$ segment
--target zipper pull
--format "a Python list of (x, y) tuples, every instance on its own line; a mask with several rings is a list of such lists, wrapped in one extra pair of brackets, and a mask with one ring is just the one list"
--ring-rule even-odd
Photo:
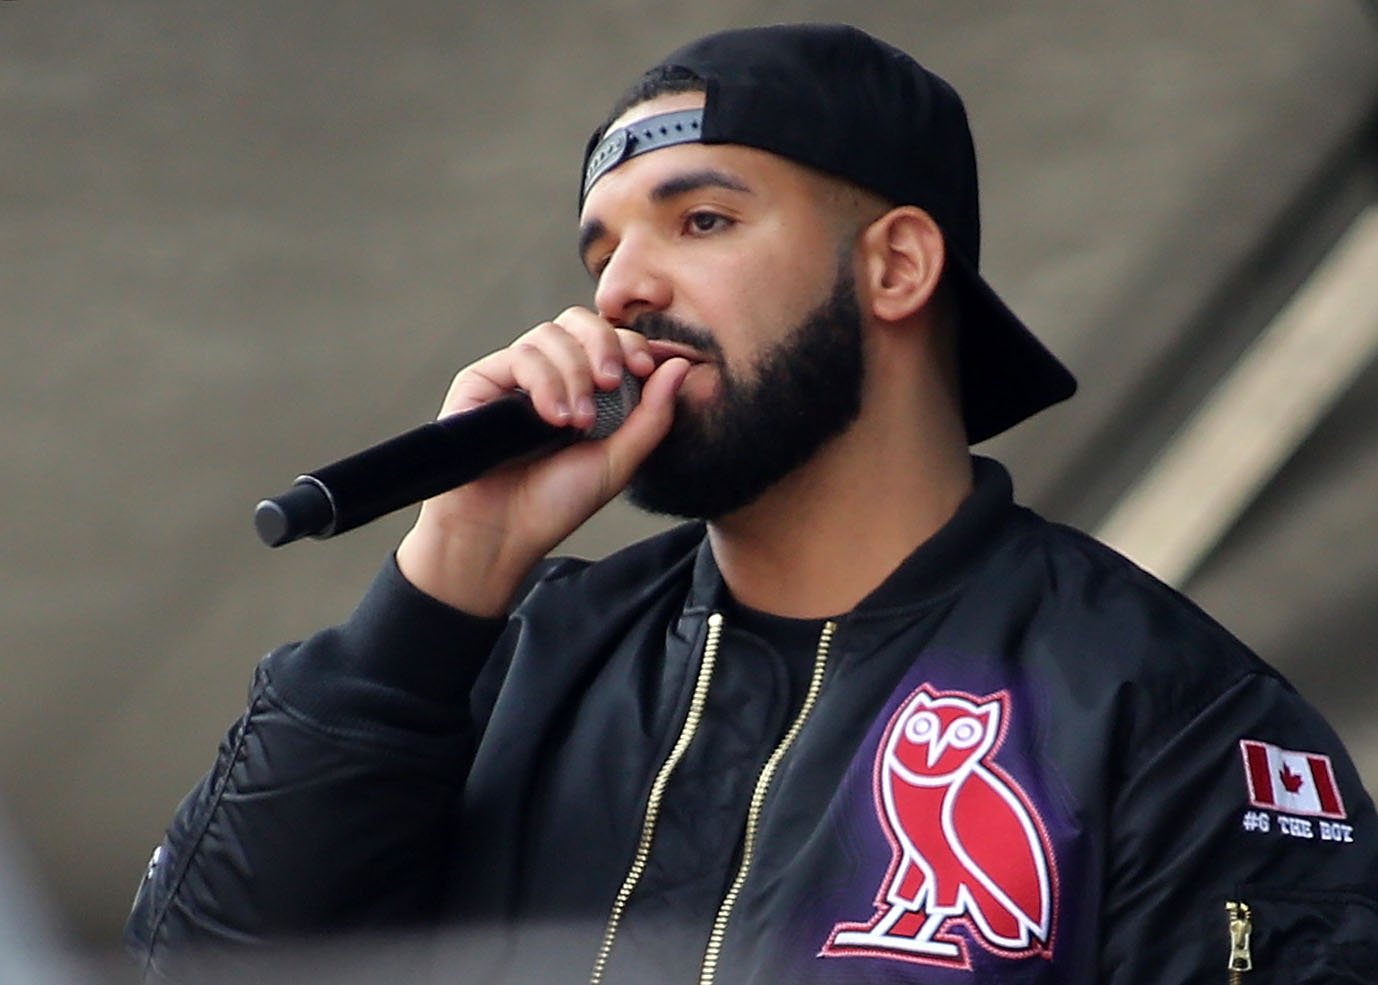
[(1229, 901), (1225, 903), (1229, 921), (1230, 949), (1228, 968), (1234, 974), (1253, 970), (1250, 938), (1252, 933), (1251, 910), (1245, 902)]

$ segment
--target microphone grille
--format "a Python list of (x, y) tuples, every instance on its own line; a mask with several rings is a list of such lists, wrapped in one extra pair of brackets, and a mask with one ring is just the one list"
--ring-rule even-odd
[(607, 391), (595, 390), (594, 396), (596, 417), (594, 423), (586, 432), (586, 437), (590, 439), (600, 439), (608, 437), (622, 424), (640, 400), (641, 392), (641, 381), (630, 373), (624, 371), (619, 385), (616, 389)]

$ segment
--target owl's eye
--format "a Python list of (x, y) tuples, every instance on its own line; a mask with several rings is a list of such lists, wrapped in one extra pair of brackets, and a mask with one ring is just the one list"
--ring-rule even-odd
[(947, 736), (949, 745), (958, 749), (967, 749), (976, 745), (981, 738), (983, 730), (981, 725), (975, 718), (965, 717), (955, 721), (950, 727)]
[(937, 739), (939, 732), (939, 723), (936, 715), (929, 711), (921, 711), (910, 718), (905, 725), (904, 732), (907, 739), (917, 744), (931, 743)]

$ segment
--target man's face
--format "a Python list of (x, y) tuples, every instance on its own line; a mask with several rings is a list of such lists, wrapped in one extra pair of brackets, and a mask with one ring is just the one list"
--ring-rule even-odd
[[(634, 478), (632, 500), (653, 511), (718, 518), (750, 503), (854, 419), (859, 405), (862, 373), (860, 317), (853, 289), (849, 252), (839, 260), (842, 237), (820, 194), (820, 177), (779, 157), (744, 146), (688, 144), (659, 149), (626, 161), (602, 177), (586, 195), (580, 240), (582, 258), (597, 282), (595, 307), (611, 323), (644, 333), (657, 360), (683, 355), (694, 363), (680, 390), (674, 429)], [(701, 93), (662, 97), (634, 108), (615, 124), (702, 104)]]

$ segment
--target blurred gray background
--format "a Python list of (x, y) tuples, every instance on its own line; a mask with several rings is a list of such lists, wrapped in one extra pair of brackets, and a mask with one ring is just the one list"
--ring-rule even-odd
[[(1297, 683), (1344, 734), (1371, 786), (1378, 784), (1375, 643), (1378, 638), (1378, 330), (1378, 263), (1362, 229), (1378, 194), (1378, 9), (1360, 0), (1099, 0), (1095, 2), (652, 0), (364, 3), (56, 2), (0, 1), (0, 280), (6, 357), (0, 361), (0, 503), (7, 514), (0, 579), (0, 811), (11, 848), (0, 845), (0, 896), (43, 913), (44, 932), (78, 951), (111, 951), (146, 858), (178, 800), (207, 766), (263, 651), (344, 617), (409, 521), (404, 514), (331, 542), (265, 549), (249, 524), (253, 504), (304, 471), (429, 418), (458, 367), (590, 293), (574, 258), (575, 178), (585, 136), (626, 82), (681, 41), (720, 27), (787, 20), (850, 20), (913, 52), (965, 94), (981, 159), (988, 279), (1082, 378), (1079, 397), (984, 448), (1012, 466), (1021, 498), (1052, 516), (1096, 531), (1168, 468), (1179, 497), (1141, 515), (1122, 547), (1152, 567), (1152, 548), (1219, 487), (1240, 487), (1170, 577)], [(1307, 318), (1323, 332), (1353, 330), (1353, 347), (1323, 360), (1312, 342), (1274, 364), (1259, 403), (1226, 406), (1224, 453), (1173, 457), (1270, 334)], [(569, 549), (597, 555), (656, 526), (617, 505), (580, 532)], [(1230, 455), (1278, 432), (1296, 425), (1243, 481)]]

